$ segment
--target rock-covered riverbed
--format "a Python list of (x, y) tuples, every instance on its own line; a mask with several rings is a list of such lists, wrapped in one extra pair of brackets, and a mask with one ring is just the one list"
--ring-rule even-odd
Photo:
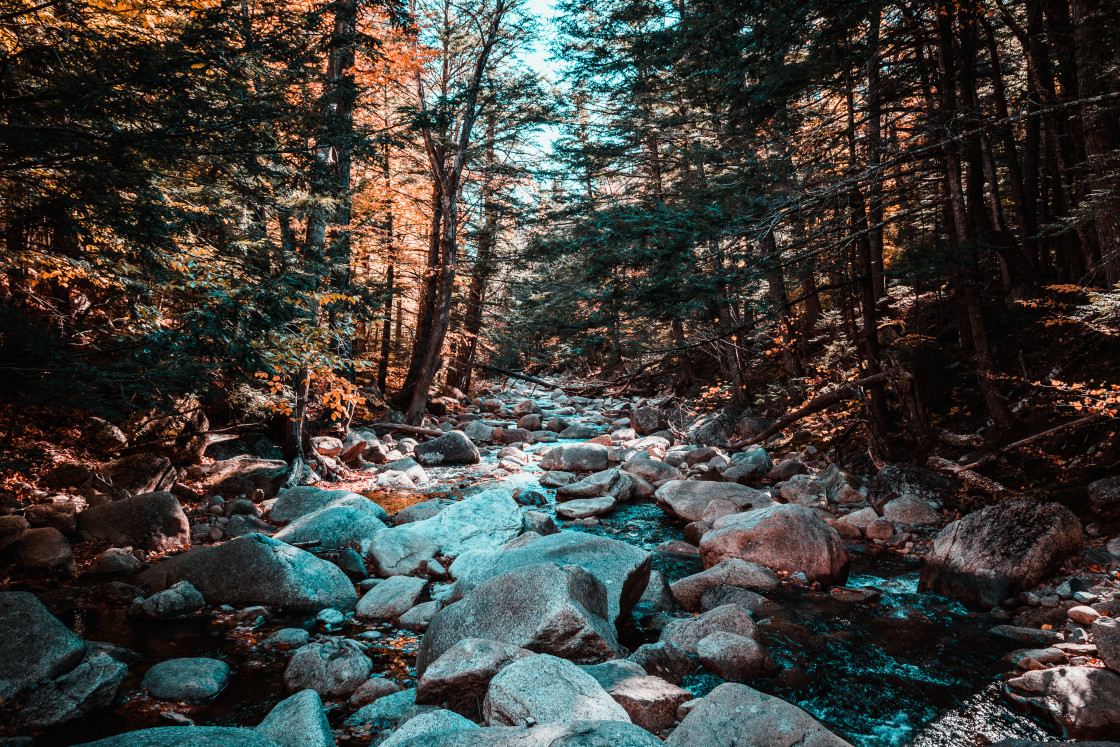
[[(178, 471), (170, 483), (155, 459), (100, 465), (63, 465), (47, 478), (56, 494), (1, 516), (9, 553), (20, 563), (0, 596), (0, 626), (9, 645), (0, 669), (6, 735), (15, 743), (69, 745), (110, 738), (105, 744), (646, 745), (983, 745), (1006, 739), (1106, 738), (1120, 734), (1120, 656), (1116, 571), (1120, 542), (1085, 542), (1079, 519), (1060, 506), (1011, 501), (954, 521), (945, 504), (959, 486), (935, 473), (895, 464), (870, 479), (845, 473), (815, 453), (728, 449), (723, 423), (710, 420), (673, 433), (655, 408), (628, 399), (596, 400), (508, 388), (442, 419), (443, 438), (395, 440), (356, 428), (346, 440), (315, 438), (323, 463), (348, 479), (277, 492), (287, 465), (246, 444), (210, 444), (205, 462)], [(126, 493), (102, 497), (104, 483)]]

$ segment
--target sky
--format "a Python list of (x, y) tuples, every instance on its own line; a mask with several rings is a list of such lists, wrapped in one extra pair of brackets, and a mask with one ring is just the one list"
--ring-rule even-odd
[[(552, 72), (553, 66), (549, 58), (548, 46), (553, 34), (552, 19), (557, 13), (553, 5), (555, 0), (527, 0), (526, 6), (533, 15), (540, 20), (542, 26), (540, 35), (534, 40), (534, 47), (532, 51), (525, 55), (526, 62), (537, 72), (545, 78), (546, 84), (555, 82), (555, 76)], [(538, 148), (545, 153), (550, 153), (552, 141), (559, 135), (557, 128), (551, 126), (542, 128), (538, 136)]]

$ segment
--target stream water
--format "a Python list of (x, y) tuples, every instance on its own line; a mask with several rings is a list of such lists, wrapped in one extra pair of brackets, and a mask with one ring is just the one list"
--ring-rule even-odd
[[(1000, 658), (1014, 648), (986, 633), (995, 621), (947, 599), (917, 592), (918, 567), (895, 558), (854, 552), (849, 586), (878, 588), (882, 595), (874, 604), (842, 601), (812, 590), (788, 590), (766, 595), (781, 608), (759, 627), (760, 638), (778, 666), (776, 675), (750, 685), (796, 704), (860, 747), (907, 745), (934, 747), (989, 744), (1008, 737), (1054, 739), (1053, 731), (1030, 715), (1014, 710), (1002, 695), (998, 678), (1011, 667)], [(165, 725), (158, 714), (167, 707), (137, 692), (146, 668), (164, 659), (185, 656), (208, 656), (227, 660), (234, 670), (227, 689), (209, 704), (178, 709), (201, 725), (255, 725), (285, 695), (281, 674), (288, 654), (264, 651), (257, 643), (279, 627), (312, 626), (307, 619), (273, 618), (256, 627), (235, 627), (234, 621), (197, 618), (175, 622), (145, 623), (129, 617), (120, 603), (69, 605), (56, 601), (52, 606), (85, 638), (116, 643), (141, 655), (124, 686), (125, 700), (113, 710), (47, 733), (44, 744), (70, 745), (133, 729)], [(625, 503), (596, 526), (573, 529), (601, 534), (650, 550), (667, 540), (680, 539), (681, 527), (650, 501)], [(539, 486), (540, 470), (533, 465), (495, 481), (485, 476), (496, 467), (493, 455), (475, 467), (431, 469), (432, 485), (412, 501), (452, 493), (466, 495), (480, 488), (537, 489), (554, 501), (554, 492)], [(337, 632), (369, 639), (376, 671), (406, 686), (414, 680), (415, 635), (385, 626), (351, 626)], [(655, 554), (653, 565), (671, 581), (702, 569), (698, 560)], [(701, 696), (723, 681), (698, 673), (685, 680), (686, 687)], [(658, 636), (637, 623), (621, 636), (631, 647)], [(348, 711), (339, 706), (327, 715), (337, 727)]]

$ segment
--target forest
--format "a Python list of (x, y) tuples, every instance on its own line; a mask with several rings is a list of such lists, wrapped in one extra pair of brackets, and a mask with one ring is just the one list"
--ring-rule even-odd
[(1109, 0), (0, 0), (0, 633), (0, 745), (328, 747), (974, 746), (1120, 742), (1120, 7)]

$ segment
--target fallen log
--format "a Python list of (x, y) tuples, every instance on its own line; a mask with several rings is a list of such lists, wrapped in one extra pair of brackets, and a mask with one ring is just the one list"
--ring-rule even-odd
[(888, 385), (889, 381), (886, 374), (880, 373), (849, 382), (838, 388), (815, 397), (799, 409), (785, 415), (760, 433), (732, 444), (732, 448), (737, 449), (760, 443), (806, 417), (845, 400), (858, 398), (858, 389)]
[(488, 364), (476, 363), (472, 365), (475, 368), (489, 371), (532, 383), (552, 389), (559, 388), (556, 384), (534, 377), (509, 370)]
[(1030, 445), (1049, 436), (1062, 431), (1076, 428), (1096, 423), (1107, 419), (1112, 416), (1105, 413), (1093, 413), (1093, 414), (1071, 421), (1056, 426), (1000, 447), (976, 459), (971, 463), (955, 467), (955, 472), (969, 471), (994, 461), (998, 455), (1021, 447)]

